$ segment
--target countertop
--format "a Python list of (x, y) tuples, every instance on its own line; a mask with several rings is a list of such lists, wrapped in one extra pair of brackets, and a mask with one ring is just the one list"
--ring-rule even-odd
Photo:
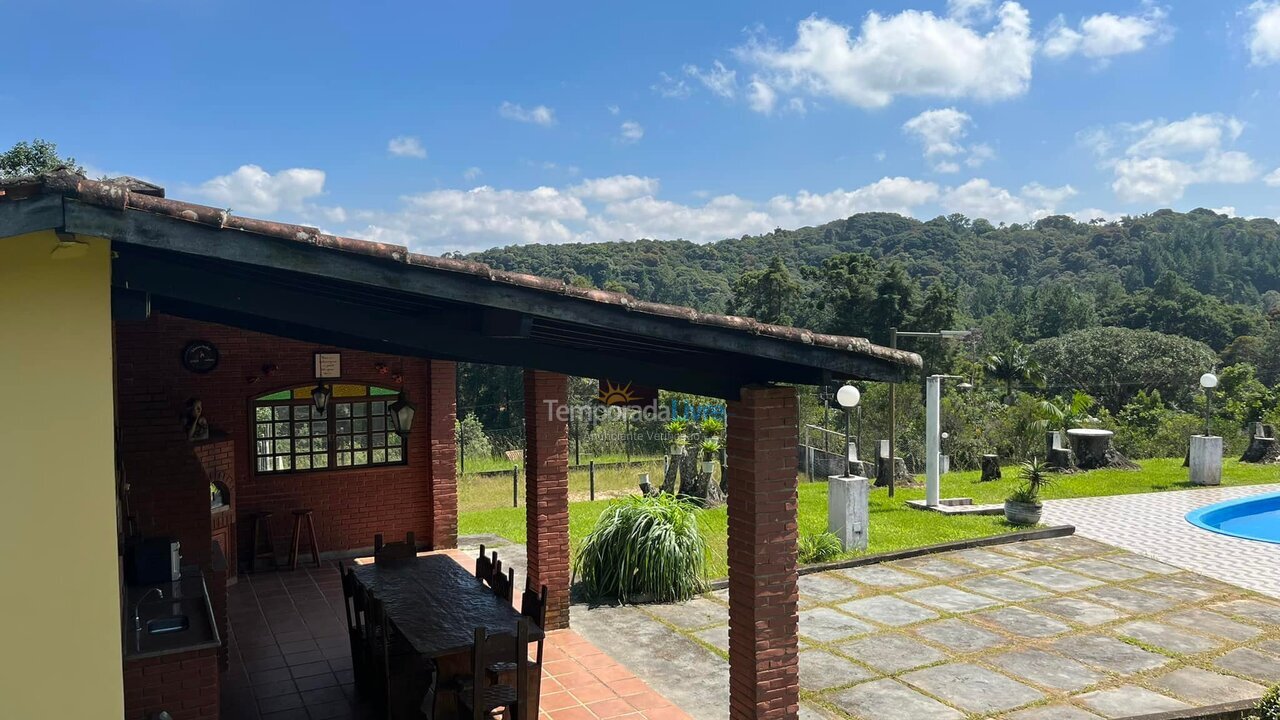
[[(202, 573), (197, 566), (183, 566), (180, 581), (149, 585), (126, 587), (124, 613), (122, 620), (123, 650), (125, 661), (220, 646), (220, 640)], [(188, 617), (189, 626), (183, 630), (162, 634), (149, 634), (146, 629), (149, 620), (179, 615)], [(141, 632), (135, 630), (134, 613), (136, 607), (142, 626)], [(158, 589), (164, 593), (162, 600), (153, 591)], [(145, 597), (145, 601), (140, 607), (137, 602)]]

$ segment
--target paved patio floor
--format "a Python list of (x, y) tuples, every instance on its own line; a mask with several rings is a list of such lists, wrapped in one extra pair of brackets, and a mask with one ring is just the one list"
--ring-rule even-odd
[[(800, 605), (802, 716), (884, 720), (996, 717), (1024, 720), (1124, 717), (1260, 697), (1267, 684), (1280, 682), (1280, 603), (1240, 588), (1081, 536), (1001, 545), (802, 576)], [(728, 688), (726, 592), (717, 591), (683, 604), (572, 609), (574, 629), (699, 720), (721, 720), (726, 713)]]
[(1045, 523), (1075, 525), (1077, 534), (1149, 556), (1170, 564), (1280, 599), (1280, 545), (1229, 537), (1201, 529), (1187, 522), (1184, 517), (1189, 511), (1217, 502), (1278, 492), (1275, 485), (1209, 488), (1142, 494), (1046, 501)]

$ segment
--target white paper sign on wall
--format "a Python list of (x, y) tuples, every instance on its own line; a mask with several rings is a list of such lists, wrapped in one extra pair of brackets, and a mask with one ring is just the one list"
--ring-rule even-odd
[(341, 355), (338, 353), (315, 353), (314, 357), (315, 369), (315, 377), (318, 379), (336, 379), (341, 377)]

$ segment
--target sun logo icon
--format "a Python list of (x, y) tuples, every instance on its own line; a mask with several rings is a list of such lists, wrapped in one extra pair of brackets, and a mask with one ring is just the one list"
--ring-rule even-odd
[(606, 380), (598, 395), (599, 402), (606, 406), (623, 405), (633, 404), (639, 398), (631, 393), (631, 383), (628, 383), (624, 386), (615, 385), (612, 381)]

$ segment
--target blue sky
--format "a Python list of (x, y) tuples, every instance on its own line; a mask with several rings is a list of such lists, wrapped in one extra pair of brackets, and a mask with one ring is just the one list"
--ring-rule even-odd
[(926, 219), (949, 211), (1011, 223), (1059, 212), (1085, 218), (1204, 206), (1245, 216), (1280, 217), (1280, 0), (1069, 2), (937, 0), (851, 2), (447, 3), (133, 2), (124, 3), (5, 3), (9, 69), (0, 91), (0, 145), (38, 136), (52, 140), (96, 174), (133, 174), (166, 185), (171, 196), (230, 208), (239, 214), (310, 223), (332, 232), (399, 242), (433, 253), (519, 243), (678, 237), (699, 241), (823, 222), (867, 210), (898, 211)]

